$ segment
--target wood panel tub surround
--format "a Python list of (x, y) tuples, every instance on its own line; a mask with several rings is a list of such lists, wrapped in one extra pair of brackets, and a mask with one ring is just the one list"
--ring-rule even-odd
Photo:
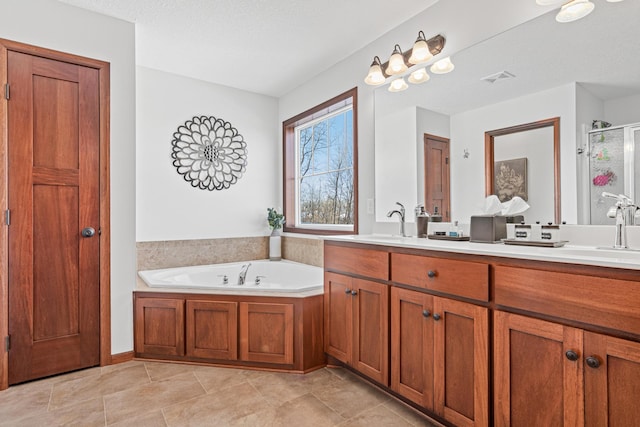
[[(234, 366), (246, 366), (261, 369), (297, 372), (306, 372), (325, 366), (326, 360), (323, 351), (323, 334), (322, 295), (301, 298), (154, 292), (134, 291), (135, 355), (140, 358), (171, 360)], [(165, 310), (149, 311), (147, 307), (161, 307)], [(166, 325), (159, 329), (158, 323)]]

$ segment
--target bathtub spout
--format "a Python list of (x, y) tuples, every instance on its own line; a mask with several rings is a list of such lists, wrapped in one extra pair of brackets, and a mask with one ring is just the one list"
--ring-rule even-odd
[(249, 263), (242, 266), (238, 278), (238, 285), (244, 285), (246, 280), (246, 275), (250, 266), (251, 266), (251, 263)]

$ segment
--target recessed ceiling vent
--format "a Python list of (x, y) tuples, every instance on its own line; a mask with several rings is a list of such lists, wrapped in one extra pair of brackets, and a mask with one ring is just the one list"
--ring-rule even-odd
[(507, 71), (501, 71), (482, 78), (481, 80), (494, 84), (493, 83), (506, 80), (508, 79), (515, 78), (515, 75)]

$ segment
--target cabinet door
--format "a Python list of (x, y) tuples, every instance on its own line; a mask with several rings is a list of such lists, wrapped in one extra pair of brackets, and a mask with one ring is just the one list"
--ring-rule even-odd
[(325, 272), (324, 295), (324, 344), (326, 353), (347, 364), (351, 363), (353, 333), (352, 310), (352, 278), (334, 273)]
[(385, 386), (389, 386), (389, 285), (358, 279), (352, 279), (352, 287), (354, 332), (353, 333), (353, 358), (352, 366), (359, 371)]
[(434, 406), (435, 412), (458, 426), (488, 426), (489, 387), (488, 308), (449, 299), (435, 297), (433, 310), (435, 358), (434, 387)]
[(391, 389), (429, 410), (433, 410), (433, 379), (434, 365), (433, 336), (433, 321), (431, 317), (433, 310), (433, 297), (423, 293), (392, 287), (391, 292)]
[(184, 336), (184, 300), (180, 299), (148, 298), (135, 298), (135, 352), (141, 354), (171, 356), (181, 356), (185, 355)]
[(293, 364), (293, 336), (294, 314), (293, 304), (258, 303), (240, 302), (240, 351), (241, 359), (245, 361), (261, 362), (279, 364)]
[(584, 408), (583, 365), (581, 361), (583, 342), (583, 331), (558, 324), (499, 311), (495, 311), (494, 324), (494, 390), (494, 413), (496, 426), (584, 426)]
[(584, 358), (586, 366), (584, 375), (585, 385), (585, 425), (597, 427), (616, 426), (631, 426), (640, 424), (640, 344), (599, 334), (584, 332)]
[(186, 305), (186, 354), (193, 357), (213, 359), (232, 360), (237, 360), (237, 337), (238, 333), (237, 324), (238, 315), (237, 302), (201, 301), (187, 300)]

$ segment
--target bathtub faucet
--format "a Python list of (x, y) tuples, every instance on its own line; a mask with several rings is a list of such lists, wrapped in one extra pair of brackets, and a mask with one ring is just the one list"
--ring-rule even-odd
[(238, 281), (237, 285), (244, 285), (246, 280), (246, 276), (249, 268), (251, 266), (251, 262), (247, 264), (243, 265), (239, 274)]

